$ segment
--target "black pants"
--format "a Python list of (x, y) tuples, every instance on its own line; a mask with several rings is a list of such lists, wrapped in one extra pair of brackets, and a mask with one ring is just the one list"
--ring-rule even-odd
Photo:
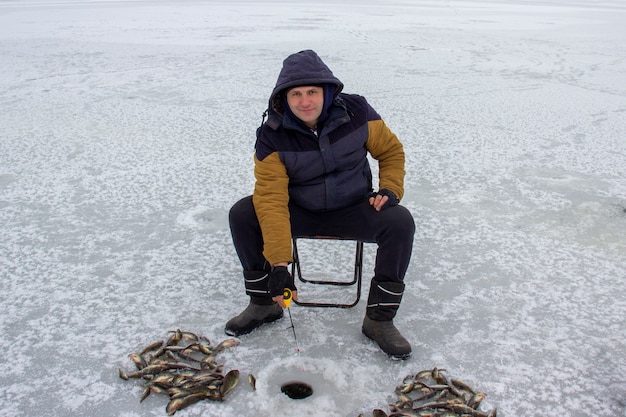
[[(292, 204), (289, 206), (291, 222), (292, 237), (299, 237), (319, 235), (324, 236), (334, 236), (378, 244), (374, 274), (375, 278), (379, 281), (403, 282), (411, 258), (415, 225), (411, 213), (403, 206), (390, 207), (378, 212), (369, 204), (368, 200), (364, 198), (362, 202), (346, 208), (327, 212), (311, 212)], [(252, 197), (248, 196), (237, 202), (230, 210), (229, 219), (234, 246), (243, 267), (244, 271), (259, 271), (268, 270), (269, 266), (263, 255), (263, 239), (252, 201)]]

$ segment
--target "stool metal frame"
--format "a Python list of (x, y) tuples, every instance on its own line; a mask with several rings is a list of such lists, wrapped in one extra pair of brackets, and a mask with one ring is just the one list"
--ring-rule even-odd
[(352, 281), (322, 280), (310, 280), (303, 277), (301, 269), (300, 260), (298, 252), (297, 243), (297, 239), (314, 239), (337, 240), (349, 240), (338, 237), (330, 236), (304, 236), (306, 237), (293, 238), (293, 262), (291, 268), (292, 277), (298, 277), (299, 281), (305, 283), (338, 286), (349, 286), (356, 285), (356, 299), (350, 303), (307, 302), (303, 301), (293, 301), (299, 305), (313, 307), (319, 307), (350, 308), (356, 306), (360, 300), (361, 294), (362, 275), (363, 253), (363, 241), (356, 241), (356, 251), (355, 258), (354, 275)]

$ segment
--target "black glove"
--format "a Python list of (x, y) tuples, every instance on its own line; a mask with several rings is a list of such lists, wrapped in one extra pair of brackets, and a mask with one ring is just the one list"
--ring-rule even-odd
[(284, 288), (288, 288), (294, 291), (298, 290), (295, 286), (294, 280), (292, 276), (289, 272), (287, 266), (277, 266), (272, 268), (268, 278), (269, 293), (272, 298), (280, 295), (283, 296)]
[(377, 192), (371, 192), (368, 194), (368, 198), (374, 198), (378, 195), (385, 196), (389, 197), (385, 204), (381, 207), (381, 211), (389, 207), (397, 206), (399, 204), (399, 200), (396, 196), (391, 190), (387, 189), (381, 189)]

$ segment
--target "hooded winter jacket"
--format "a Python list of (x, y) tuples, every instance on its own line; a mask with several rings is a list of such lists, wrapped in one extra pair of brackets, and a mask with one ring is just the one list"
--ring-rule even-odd
[[(372, 175), (367, 158), (368, 151), (379, 163), (379, 189), (390, 189), (400, 200), (404, 191), (404, 150), (397, 137), (390, 131), (376, 111), (361, 96), (341, 93), (343, 85), (313, 50), (305, 50), (286, 58), (269, 101), (268, 120), (258, 129), (255, 150), (255, 183), (253, 202), (264, 240), (264, 256), (270, 264), (292, 260), (291, 243), (291, 228), (288, 203), (295, 204), (307, 210), (321, 212), (344, 208), (362, 201), (372, 189)], [(324, 111), (318, 125), (317, 135), (292, 115), (283, 99), (286, 90), (293, 87), (315, 85), (324, 86)]]

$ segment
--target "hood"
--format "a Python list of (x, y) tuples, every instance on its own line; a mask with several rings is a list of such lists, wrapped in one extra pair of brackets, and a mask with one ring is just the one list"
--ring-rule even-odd
[(278, 79), (270, 97), (271, 104), (283, 90), (291, 87), (307, 85), (318, 85), (331, 84), (336, 86), (334, 97), (343, 89), (343, 83), (337, 78), (333, 74), (329, 68), (313, 50), (304, 50), (287, 57), (283, 62), (283, 66), (279, 75)]

